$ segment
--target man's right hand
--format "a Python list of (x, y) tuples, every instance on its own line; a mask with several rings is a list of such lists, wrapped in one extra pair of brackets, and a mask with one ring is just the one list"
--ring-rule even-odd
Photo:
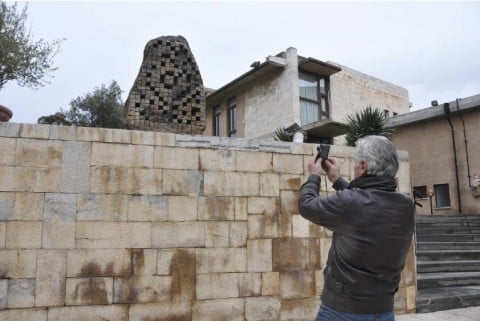
[(322, 169), (326, 172), (327, 176), (331, 183), (335, 183), (335, 182), (340, 176), (340, 171), (335, 160), (330, 158), (328, 158), (328, 159), (321, 162)]

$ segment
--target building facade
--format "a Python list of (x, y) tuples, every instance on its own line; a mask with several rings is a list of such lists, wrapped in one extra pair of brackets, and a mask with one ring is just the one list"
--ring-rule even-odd
[(298, 55), (296, 48), (290, 48), (275, 56), (268, 56), (265, 62), (252, 64), (252, 69), (206, 97), (206, 129), (203, 134), (207, 136), (222, 136), (248, 138), (266, 138), (273, 137), (273, 133), (276, 129), (297, 124), (305, 131), (309, 142), (325, 142), (333, 143), (333, 138), (344, 134), (346, 130), (344, 123), (347, 115), (371, 105), (382, 110), (389, 116), (406, 113), (409, 111), (408, 93), (406, 89), (332, 62), (323, 62), (314, 58), (306, 58)]
[(409, 151), (409, 155), (412, 184), (416, 195), (416, 200), (422, 207), (417, 206), (417, 213), (431, 215), (480, 214), (480, 142), (479, 138), (480, 128), (480, 94), (402, 115), (389, 119), (389, 125), (396, 129), (392, 140), (398, 149)]

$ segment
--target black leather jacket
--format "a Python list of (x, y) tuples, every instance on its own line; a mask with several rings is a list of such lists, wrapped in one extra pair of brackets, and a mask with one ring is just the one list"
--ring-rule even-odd
[(337, 193), (324, 197), (319, 197), (320, 177), (312, 174), (300, 189), (299, 208), (300, 214), (309, 221), (323, 226), (333, 231), (332, 243), (328, 256), (327, 264), (324, 270), (325, 285), (321, 298), (322, 302), (335, 309), (349, 313), (368, 314), (379, 314), (393, 311), (395, 293), (398, 289), (400, 278), (412, 238), (414, 227), (414, 203), (406, 195), (395, 191), (396, 186), (393, 178), (371, 177), (360, 177), (349, 184), (340, 177), (333, 185)]

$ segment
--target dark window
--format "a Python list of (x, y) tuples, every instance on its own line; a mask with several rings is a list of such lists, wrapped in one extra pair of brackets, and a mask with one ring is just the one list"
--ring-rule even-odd
[(236, 136), (237, 128), (236, 121), (237, 123), (236, 110), (236, 98), (234, 97), (227, 101), (228, 107), (228, 136), (231, 137), (235, 138)]
[(302, 125), (312, 123), (321, 120), (329, 119), (328, 96), (328, 78), (299, 72), (299, 84), (300, 106), (300, 116)]
[(397, 112), (393, 112), (393, 116), (397, 116), (399, 114)]
[(426, 186), (416, 186), (418, 187), (414, 187), (414, 197), (418, 199), (418, 198), (423, 199), (427, 198), (427, 190)]
[(216, 136), (220, 136), (220, 128), (221, 124), (220, 119), (221, 114), (220, 107), (219, 105), (215, 107), (214, 108), (214, 114), (213, 131), (213, 135)]
[(437, 207), (439, 208), (444, 207), (450, 207), (451, 205), (450, 200), (449, 189), (449, 185), (447, 184), (437, 184), (439, 185), (434, 185), (435, 194), (436, 206)]
[(384, 112), (385, 118), (388, 118), (390, 114), (389, 110), (385, 109)]

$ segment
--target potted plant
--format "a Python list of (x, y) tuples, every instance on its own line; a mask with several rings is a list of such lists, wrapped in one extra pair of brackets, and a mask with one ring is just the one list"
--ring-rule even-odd
[(2, 105), (0, 105), (0, 122), (8, 122), (11, 118), (13, 114), (11, 110), (8, 108)]

